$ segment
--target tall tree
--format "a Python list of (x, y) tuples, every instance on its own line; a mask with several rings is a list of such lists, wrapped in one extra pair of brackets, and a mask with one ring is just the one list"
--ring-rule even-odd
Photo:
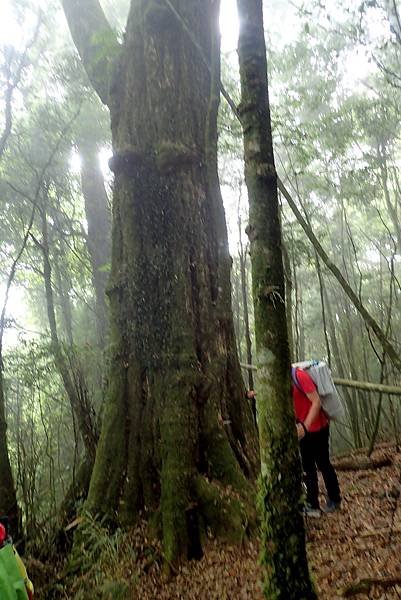
[(97, 144), (89, 140), (81, 140), (78, 145), (82, 162), (81, 175), (82, 192), (85, 200), (85, 213), (88, 225), (88, 230), (86, 238), (96, 302), (96, 321), (99, 346), (103, 349), (105, 345), (108, 328), (108, 310), (106, 302), (106, 288), (111, 254), (110, 243), (110, 215), (108, 207), (108, 202), (103, 175), (100, 168)]
[(111, 114), (114, 180), (111, 277), (109, 287), (112, 353), (109, 392), (88, 500), (89, 508), (96, 513), (116, 514), (120, 520), (133, 522), (142, 510), (160, 514), (166, 560), (175, 561), (192, 554), (199, 539), (191, 540), (190, 529), (200, 539), (202, 523), (218, 533), (228, 532), (237, 537), (247, 510), (237, 497), (223, 500), (221, 486), (237, 491), (243, 499), (250, 489), (247, 479), (255, 475), (257, 468), (256, 432), (249, 405), (243, 402), (243, 387), (235, 345), (229, 289), (230, 262), (222, 203), (217, 178), (217, 111), (219, 100), (218, 64), (212, 78), (207, 63), (218, 55), (218, 2), (211, 0), (177, 0), (166, 2), (132, 0), (124, 43), (119, 46), (97, 0), (63, 0), (63, 6), (74, 40), (90, 80)]
[[(21, 247), (17, 253), (17, 257), (12, 263), (6, 286), (5, 296), (0, 315), (0, 471), (2, 475), (0, 485), (0, 513), (8, 516), (10, 520), (11, 532), (14, 538), (19, 538), (21, 525), (17, 500), (17, 496), (9, 457), (7, 439), (7, 427), (4, 384), (3, 343), (8, 298), (20, 258), (24, 251), (33, 219), (35, 208), (34, 208), (31, 221)], [(1, 126), (0, 133), (0, 162), (3, 158), (13, 129), (13, 99), (16, 91), (21, 83), (29, 63), (29, 54), (38, 38), (42, 22), (42, 17), (40, 13), (32, 36), (21, 53), (11, 46), (5, 46), (1, 49), (4, 59), (2, 66), (2, 73), (4, 77), (4, 89), (1, 90), (3, 98), (4, 121)]]
[(264, 595), (270, 600), (296, 600), (316, 598), (309, 575), (306, 553), (304, 524), (300, 509), (301, 489), (301, 473), (290, 384), (290, 357), (288, 345), (281, 232), (278, 201), (277, 178), (274, 160), (268, 91), (266, 49), (264, 36), (262, 0), (237, 0), (240, 23), (238, 51), (240, 67), (242, 97), (239, 111), (244, 135), (245, 173), (250, 209), (248, 231), (251, 248), (257, 363), (259, 371), (258, 382), (258, 403), (261, 463), (261, 483), (260, 496), (262, 527), (262, 563), (264, 570)]

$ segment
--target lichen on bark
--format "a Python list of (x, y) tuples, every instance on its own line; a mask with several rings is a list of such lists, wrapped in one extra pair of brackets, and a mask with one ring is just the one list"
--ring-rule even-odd
[(274, 158), (268, 92), (266, 49), (264, 36), (262, 0), (237, 0), (240, 23), (238, 53), (239, 57), (242, 95), (239, 110), (244, 136), (245, 173), (249, 201), (249, 223), (247, 231), (250, 240), (255, 321), (256, 350), (258, 371), (258, 393), (257, 397), (261, 469), (259, 492), (259, 502), (261, 521), (261, 561), (263, 568), (265, 598), (272, 600), (313, 600), (316, 596), (309, 575), (305, 546), (305, 533), (300, 503), (301, 495), (301, 470), (296, 437), (290, 385), (290, 358), (287, 334), (285, 304), (285, 292), (276, 172)]

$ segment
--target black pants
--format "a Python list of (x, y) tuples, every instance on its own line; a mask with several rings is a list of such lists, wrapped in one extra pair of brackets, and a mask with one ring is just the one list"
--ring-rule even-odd
[(308, 433), (300, 442), (300, 447), (303, 469), (305, 473), (305, 482), (307, 490), (307, 501), (310, 506), (314, 508), (319, 508), (318, 491), (318, 485), (317, 468), (321, 471), (326, 488), (329, 500), (340, 503), (341, 499), (339, 485), (336, 473), (330, 461), (329, 452), (329, 426), (318, 431)]

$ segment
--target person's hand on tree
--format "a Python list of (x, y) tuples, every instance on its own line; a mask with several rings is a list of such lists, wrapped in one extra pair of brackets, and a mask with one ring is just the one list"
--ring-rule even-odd
[(250, 399), (254, 399), (256, 396), (256, 392), (253, 390), (247, 390), (246, 393), (246, 398)]

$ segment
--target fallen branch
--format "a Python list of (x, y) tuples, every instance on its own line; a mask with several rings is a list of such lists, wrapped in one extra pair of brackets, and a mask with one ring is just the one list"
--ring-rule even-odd
[(326, 266), (334, 276), (363, 319), (367, 328), (373, 332), (390, 360), (399, 373), (401, 371), (401, 359), (397, 348), (393, 346), (382, 329), (380, 325), (369, 312), (336, 265), (331, 260), (319, 242), (316, 236), (311, 228), (303, 217), (296, 204), (281, 180), (278, 177), (278, 188), (286, 199), (299, 224), (300, 224), (306, 235), (312, 244), (315, 250)]
[[(345, 458), (347, 459), (353, 457), (359, 456), (367, 453), (368, 447), (358, 448), (353, 450), (340, 453), (335, 455), (335, 459), (338, 460)], [(396, 445), (394, 441), (387, 441), (385, 442), (381, 442), (375, 445), (375, 453), (381, 450), (386, 450), (390, 449), (395, 452), (398, 451)]]
[(339, 591), (339, 595), (343, 597), (351, 597), (358, 594), (365, 593), (369, 593), (372, 587), (378, 586), (384, 589), (394, 586), (401, 583), (401, 576), (395, 576), (391, 577), (387, 577), (379, 578), (381, 577), (364, 578)]
[[(348, 387), (355, 388), (367, 391), (378, 392), (393, 395), (401, 395), (401, 387), (388, 385), (354, 380), (350, 380), (339, 378), (333, 378), (333, 382), (338, 386), (343, 387)], [(245, 363), (240, 363), (241, 368), (256, 371), (257, 367), (253, 365)]]
[(387, 456), (379, 458), (372, 458), (362, 457), (358, 460), (352, 459), (337, 461), (333, 461), (336, 470), (343, 471), (373, 470), (393, 465), (392, 457)]
[(351, 380), (342, 379), (338, 378), (333, 378), (334, 383), (338, 386), (355, 388), (367, 391), (379, 392), (387, 394), (396, 395), (401, 395), (401, 387), (382, 384), (378, 384), (374, 383)]

